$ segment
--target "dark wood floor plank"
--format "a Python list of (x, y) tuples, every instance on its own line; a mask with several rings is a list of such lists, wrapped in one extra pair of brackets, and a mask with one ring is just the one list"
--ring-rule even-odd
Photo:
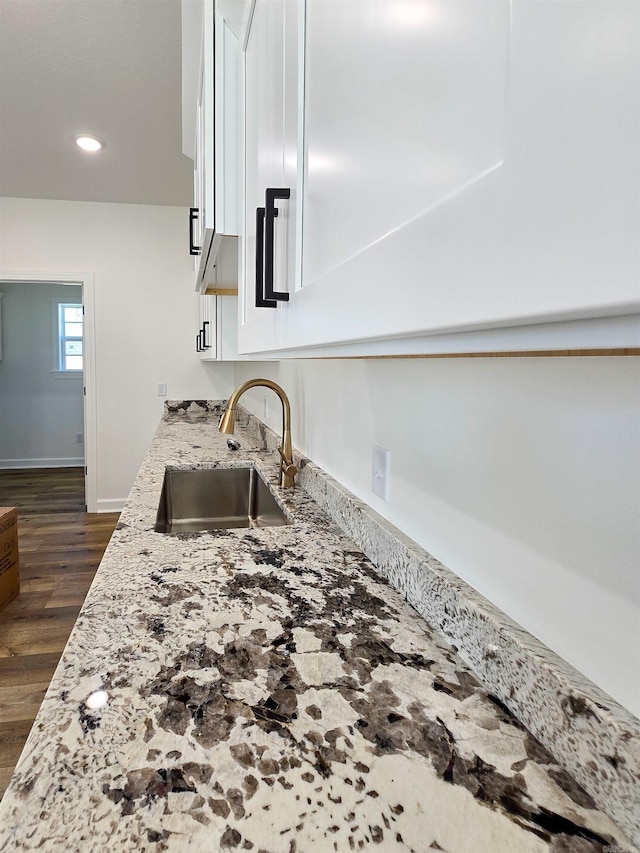
[(0, 723), (9, 723), (19, 721), (33, 721), (39, 709), (51, 679), (46, 681), (7, 687), (0, 687)]
[[(7, 777), (7, 783), (19, 758), (30, 731), (33, 724), (33, 720), (12, 720), (7, 723), (0, 723), (0, 769), (10, 771)], [(5, 788), (1, 788), (2, 794)]]
[(21, 583), (21, 590), (19, 595), (6, 605), (0, 616), (0, 645), (4, 634), (2, 627), (3, 622), (18, 621), (27, 616), (27, 618), (32, 617), (33, 613), (44, 610), (52, 595), (54, 590), (54, 584), (46, 584), (40, 581), (40, 589), (34, 590), (29, 589), (26, 584)]
[(0, 800), (1, 798), (1, 794), (5, 791), (8, 786), (10, 780), (13, 773), (13, 769), (15, 765), (15, 760), (8, 767), (4, 767), (0, 766)]
[(0, 506), (15, 506), (18, 510), (18, 523), (21, 593), (0, 612), (0, 799), (6, 788), (41, 702), (118, 519), (118, 513), (88, 515), (84, 510), (84, 485), (83, 468), (69, 469), (31, 469), (20, 471), (0, 471)]
[(0, 615), (0, 658), (21, 655), (45, 654), (52, 652), (62, 653), (79, 612), (80, 606), (72, 606), (53, 609), (41, 609), (32, 614), (21, 613), (5, 621)]
[(16, 720), (11, 722), (0, 723), (0, 768), (4, 769), (9, 768), (13, 769), (22, 751), (32, 725), (33, 720)]
[(86, 572), (68, 573), (64, 576), (64, 583), (56, 585), (49, 599), (45, 605), (45, 610), (72, 607), (79, 609), (83, 604), (94, 577), (95, 572), (84, 571)]
[(63, 513), (85, 511), (84, 492), (84, 470), (80, 467), (73, 468), (35, 469), (25, 469), (0, 472), (0, 505), (20, 505), (23, 514)]
[(54, 652), (48, 654), (30, 655), (21, 655), (4, 658), (0, 658), (0, 683), (3, 687), (20, 686), (25, 684), (36, 683), (43, 681), (50, 681), (59, 660), (59, 655)]

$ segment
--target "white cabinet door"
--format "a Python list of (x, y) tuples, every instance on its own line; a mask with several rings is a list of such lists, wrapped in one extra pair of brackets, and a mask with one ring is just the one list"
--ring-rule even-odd
[(214, 172), (216, 229), (220, 235), (238, 236), (240, 226), (240, 99), (240, 69), (241, 53), (238, 38), (217, 11), (214, 20), (214, 54), (215, 60), (214, 83)]
[(198, 327), (195, 339), (195, 350), (201, 360), (206, 361), (218, 360), (219, 356), (218, 349), (217, 310), (217, 301), (219, 297), (196, 294), (196, 314)]
[[(286, 304), (282, 299), (265, 298), (265, 281), (272, 269), (275, 291), (288, 295), (294, 291), (297, 238), (296, 215), (298, 192), (298, 25), (301, 6), (296, 0), (256, 0), (243, 38), (244, 150), (244, 223), (241, 245), (241, 296), (239, 326), (239, 352), (267, 351), (281, 346), (281, 327), (283, 308)], [(287, 189), (290, 198), (274, 198), (278, 193)]]
[(196, 309), (197, 331), (195, 337), (195, 350), (202, 361), (234, 361), (238, 359), (237, 348), (237, 297), (226, 297), (196, 294)]
[[(639, 228), (638, 160), (639, 140), (639, 4), (613, 0), (565, 2), (411, 0), (306, 0), (304, 43), (304, 142), (301, 274), (284, 311), (281, 347), (290, 348), (620, 314), (640, 307), (637, 235)], [(260, 147), (253, 160), (272, 159), (271, 145), (257, 132)]]
[[(199, 4), (202, 18), (197, 32), (186, 33), (199, 41), (185, 43), (183, 38), (183, 51), (199, 57), (197, 76), (197, 95), (195, 107), (194, 159), (194, 202), (190, 214), (190, 252), (196, 256), (196, 289), (202, 289), (201, 283), (206, 267), (216, 224), (215, 195), (214, 137), (214, 27), (213, 0), (204, 0)], [(187, 105), (183, 105), (184, 113)]]
[(195, 145), (195, 174), (196, 242), (200, 255), (197, 267), (196, 287), (201, 293), (207, 289), (222, 244), (230, 238), (235, 239), (239, 232), (240, 189), (239, 184), (239, 152), (240, 138), (239, 115), (240, 48), (238, 40), (221, 16), (215, 12), (213, 0), (204, 0), (203, 9), (202, 37)]

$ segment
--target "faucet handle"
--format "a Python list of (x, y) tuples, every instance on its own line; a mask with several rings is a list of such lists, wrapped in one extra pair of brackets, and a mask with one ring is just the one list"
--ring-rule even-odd
[(278, 451), (281, 457), (281, 467), (282, 473), (286, 476), (293, 478), (298, 473), (298, 469), (293, 462), (293, 460), (287, 459), (283, 451), (282, 447), (278, 447)]

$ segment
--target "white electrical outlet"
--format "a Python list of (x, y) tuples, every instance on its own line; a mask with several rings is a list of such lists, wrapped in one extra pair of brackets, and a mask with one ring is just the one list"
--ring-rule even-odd
[(269, 408), (268, 405), (268, 396), (265, 395), (263, 398), (263, 417), (265, 421), (268, 419), (268, 412)]
[(158, 388), (157, 392), (158, 396), (166, 396), (167, 394), (167, 383), (163, 382), (159, 383), (158, 384)]
[(372, 459), (372, 492), (386, 502), (389, 498), (389, 487), (388, 480), (390, 461), (390, 451), (378, 445), (374, 445)]

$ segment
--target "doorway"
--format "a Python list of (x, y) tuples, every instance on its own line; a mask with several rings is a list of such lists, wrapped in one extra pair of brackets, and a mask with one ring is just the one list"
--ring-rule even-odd
[[(68, 426), (61, 428), (67, 431), (66, 440), (75, 442), (75, 448), (67, 447), (57, 464), (64, 465), (83, 464), (85, 501), (88, 513), (97, 512), (96, 459), (95, 377), (94, 352), (93, 275), (86, 273), (55, 273), (0, 271), (0, 291), (37, 285), (52, 285), (51, 308), (51, 329), (50, 338), (51, 376), (55, 387), (64, 383), (69, 394), (74, 383), (80, 396), (74, 404), (78, 412), (76, 417), (81, 425), (72, 429)], [(72, 352), (78, 353), (78, 342), (65, 337), (64, 326), (60, 326), (60, 319), (64, 320), (64, 305), (71, 306), (81, 304), (83, 311), (82, 336), (82, 370), (70, 371), (56, 369), (68, 365), (79, 367), (78, 358), (64, 360), (65, 347)], [(40, 430), (56, 430), (55, 420), (47, 421), (47, 416), (38, 410), (31, 415), (44, 421), (38, 425)], [(6, 340), (8, 325), (12, 321), (6, 310), (8, 306), (5, 298), (5, 311), (1, 321)], [(56, 316), (61, 332), (56, 336)], [(74, 327), (68, 324), (67, 331), (74, 331)], [(67, 316), (71, 317), (72, 312), (67, 311)], [(52, 459), (50, 465), (57, 465)]]

